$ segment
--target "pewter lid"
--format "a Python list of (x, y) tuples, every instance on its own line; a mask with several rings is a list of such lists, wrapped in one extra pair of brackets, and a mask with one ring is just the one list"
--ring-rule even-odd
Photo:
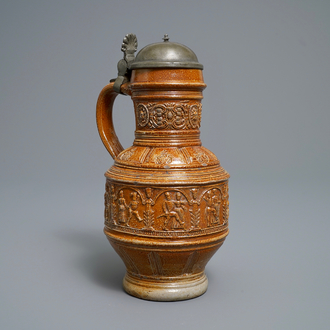
[(134, 60), (129, 64), (129, 69), (156, 68), (175, 68), (198, 69), (203, 69), (203, 65), (199, 63), (196, 55), (191, 49), (184, 45), (178, 43), (170, 42), (167, 34), (163, 37), (164, 42), (154, 43), (146, 46), (139, 51)]

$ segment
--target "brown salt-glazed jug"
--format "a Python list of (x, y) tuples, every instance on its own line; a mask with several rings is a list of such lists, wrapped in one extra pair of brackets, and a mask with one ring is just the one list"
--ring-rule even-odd
[[(97, 103), (97, 125), (100, 136), (106, 148), (114, 160), (114, 165), (106, 172), (105, 213), (105, 226), (104, 231), (110, 243), (125, 263), (127, 271), (123, 281), (123, 286), (127, 293), (143, 299), (161, 301), (185, 300), (199, 296), (207, 290), (208, 281), (204, 272), (206, 264), (223, 243), (228, 233), (228, 217), (229, 213), (228, 186), (229, 174), (220, 166), (220, 162), (214, 154), (202, 145), (200, 138), (200, 130), (202, 107), (202, 92), (205, 87), (202, 72), (203, 67), (192, 50), (182, 44), (170, 42), (168, 36), (164, 35), (163, 42), (151, 44), (145, 47), (134, 57), (137, 46), (137, 40), (135, 34), (127, 34), (120, 49), (124, 52), (124, 58), (118, 62), (118, 77), (105, 86), (99, 96)], [(132, 146), (124, 150), (117, 138), (112, 121), (113, 103), (118, 94), (130, 95), (133, 101), (136, 121), (135, 139)]]

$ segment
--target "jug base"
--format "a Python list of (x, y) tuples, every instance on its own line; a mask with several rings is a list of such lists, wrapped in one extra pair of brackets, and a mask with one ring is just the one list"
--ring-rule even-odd
[(131, 274), (127, 273), (126, 274), (123, 280), (123, 287), (126, 292), (131, 295), (145, 300), (160, 301), (175, 301), (192, 299), (201, 295), (206, 292), (208, 285), (208, 280), (205, 272), (191, 276), (185, 276), (156, 279), (158, 280), (152, 279), (138, 278)]

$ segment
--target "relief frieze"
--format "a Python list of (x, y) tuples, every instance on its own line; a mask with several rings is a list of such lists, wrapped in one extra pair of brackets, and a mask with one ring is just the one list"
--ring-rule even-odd
[(170, 129), (174, 130), (189, 129), (197, 129), (200, 127), (202, 107), (201, 102), (193, 102), (188, 100), (186, 101), (162, 103), (148, 103), (146, 104), (140, 103), (136, 105), (136, 112), (137, 124), (139, 128), (147, 127), (151, 129)]
[(172, 236), (206, 234), (222, 230), (227, 226), (229, 213), (228, 188), (227, 182), (225, 182), (207, 187), (183, 187), (175, 188), (143, 187), (129, 186), (122, 184), (114, 184), (107, 180), (105, 198), (105, 225), (114, 229), (136, 234), (156, 236)]

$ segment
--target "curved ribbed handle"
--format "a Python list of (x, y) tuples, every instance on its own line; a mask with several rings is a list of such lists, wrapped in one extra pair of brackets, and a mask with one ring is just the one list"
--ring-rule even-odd
[(102, 141), (104, 145), (114, 160), (120, 152), (124, 150), (115, 132), (112, 115), (114, 101), (118, 94), (118, 93), (113, 90), (114, 83), (112, 82), (105, 86), (98, 97), (96, 109), (96, 118), (98, 130)]

